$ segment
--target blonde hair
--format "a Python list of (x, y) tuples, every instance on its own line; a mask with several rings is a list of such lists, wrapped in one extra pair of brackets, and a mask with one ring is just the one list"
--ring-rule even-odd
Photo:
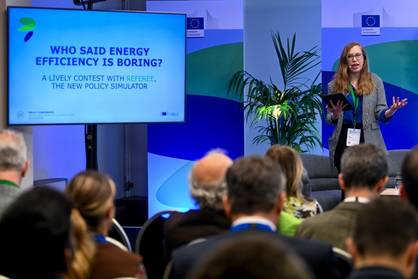
[(73, 256), (68, 272), (67, 277), (69, 279), (85, 279), (90, 277), (90, 268), (96, 251), (94, 243), (87, 228), (87, 226), (84, 220), (77, 209), (73, 209), (71, 213), (71, 219), (75, 243), (74, 247)]
[(108, 211), (113, 205), (113, 197), (114, 199), (116, 189), (113, 180), (108, 176), (95, 171), (85, 171), (76, 175), (69, 183), (66, 189), (67, 194), (86, 222), (88, 227), (91, 231), (96, 232), (98, 228), (102, 223), (105, 218)]
[(334, 76), (334, 82), (333, 89), (337, 92), (341, 93), (345, 92), (349, 92), (350, 76), (349, 72), (348, 59), (348, 54), (351, 49), (355, 46), (359, 46), (361, 49), (364, 63), (360, 73), (360, 77), (358, 83), (356, 91), (357, 95), (367, 95), (371, 94), (375, 87), (370, 74), (369, 69), (368, 58), (365, 50), (361, 44), (357, 42), (351, 42), (345, 46), (341, 54), (339, 61), (339, 65), (337, 71)]
[(288, 146), (275, 144), (271, 146), (266, 153), (266, 156), (272, 159), (279, 164), (287, 179), (286, 188), (286, 193), (288, 197), (301, 197), (301, 185), (303, 170), (303, 166), (302, 161), (298, 153), (292, 148)]

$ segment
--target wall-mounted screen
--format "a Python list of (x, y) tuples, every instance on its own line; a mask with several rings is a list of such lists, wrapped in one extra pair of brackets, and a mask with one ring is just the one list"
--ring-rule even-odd
[(13, 125), (75, 124), (183, 122), (185, 114), (185, 52), (186, 16), (182, 14), (112, 11), (87, 11), (81, 10), (8, 7), (8, 124)]

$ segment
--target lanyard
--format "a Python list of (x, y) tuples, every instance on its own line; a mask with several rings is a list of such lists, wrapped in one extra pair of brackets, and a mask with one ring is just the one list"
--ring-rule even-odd
[(357, 111), (359, 104), (359, 98), (355, 92), (353, 87), (350, 82), (349, 85), (349, 90), (351, 94), (353, 101), (354, 108), (353, 115), (353, 127), (355, 128), (357, 123), (356, 118), (357, 120)]
[(10, 186), (19, 187), (19, 185), (13, 182), (8, 180), (0, 179), (0, 184)]
[(100, 234), (94, 234), (93, 237), (94, 241), (99, 244), (106, 244), (107, 242), (107, 241), (104, 235)]

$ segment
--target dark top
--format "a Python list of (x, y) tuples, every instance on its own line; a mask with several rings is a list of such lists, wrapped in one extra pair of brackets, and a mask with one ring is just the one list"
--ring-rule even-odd
[[(312, 241), (282, 236), (274, 232), (262, 232), (268, 234), (268, 237), (273, 237), (289, 246), (307, 265), (313, 275), (317, 278), (341, 278), (339, 272), (336, 268), (336, 260), (330, 245), (317, 241)], [(247, 231), (231, 231), (227, 233), (219, 235), (209, 238), (205, 241), (191, 245), (181, 247), (173, 252), (171, 272), (170, 273), (170, 279), (176, 279), (187, 278), (192, 269), (200, 259), (203, 259), (208, 252), (222, 244), (229, 239), (234, 238), (239, 234), (244, 233), (249, 233), (257, 227), (258, 225), (250, 224)]]
[[(362, 125), (363, 121), (362, 110), (363, 112), (363, 96), (357, 96), (358, 100), (358, 104), (356, 109), (355, 107), (354, 100), (352, 95), (353, 94), (349, 93), (346, 97), (348, 101), (352, 106), (354, 110), (347, 110), (343, 112), (344, 116), (343, 117), (344, 124), (352, 124), (354, 119), (355, 119), (356, 124), (361, 125)], [(385, 122), (389, 119), (386, 119), (385, 114), (386, 110), (382, 110), (378, 116), (378, 120), (382, 122)], [(354, 92), (356, 92), (356, 90), (354, 87)]]
[(349, 124), (353, 123), (353, 120), (356, 119), (356, 124), (362, 124), (362, 118), (363, 96), (357, 96), (358, 100), (358, 104), (357, 108), (355, 108), (354, 101), (352, 95), (349, 93), (346, 97), (348, 101), (352, 106), (355, 109), (351, 110), (348, 110), (343, 112), (344, 114), (344, 122), (345, 124)]
[(348, 279), (403, 279), (405, 278), (399, 271), (389, 268), (378, 266), (374, 266), (370, 267), (367, 267), (356, 270), (352, 272)]
[(190, 210), (184, 213), (177, 213), (171, 216), (164, 224), (164, 235), (167, 255), (171, 255), (171, 252), (176, 248), (189, 243), (194, 240), (201, 238), (205, 238), (228, 231), (231, 225), (231, 221), (226, 216), (223, 210), (201, 209), (203, 210)]

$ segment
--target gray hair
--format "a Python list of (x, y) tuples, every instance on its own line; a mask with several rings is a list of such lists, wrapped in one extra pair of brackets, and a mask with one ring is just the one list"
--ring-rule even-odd
[(235, 214), (241, 213), (248, 214), (252, 214), (256, 212), (268, 212), (277, 206), (277, 199), (280, 193), (285, 192), (286, 188), (286, 178), (279, 164), (267, 157), (255, 156), (250, 156), (238, 158), (228, 170), (226, 176), (228, 198), (231, 203), (231, 212)]
[(7, 129), (2, 129), (0, 132), (0, 171), (16, 170), (19, 171), (23, 168), (27, 160), (27, 149), (22, 133), (15, 131)]
[(193, 180), (193, 176), (191, 174), (190, 179), (190, 191), (193, 198), (196, 201), (200, 208), (222, 209), (222, 201), (224, 196), (226, 192), (226, 184), (223, 178), (221, 181), (217, 181), (212, 183), (199, 184), (197, 181)]
[[(203, 182), (201, 177), (196, 174), (196, 167), (200, 162), (205, 161), (211, 161), (213, 162), (216, 158), (217, 164), (204, 168), (206, 172), (206, 170), (210, 171), (216, 170), (220, 172), (226, 171), (227, 167), (232, 164), (232, 160), (225, 154), (223, 150), (217, 149), (209, 152), (202, 159), (195, 163), (190, 174), (189, 179), (189, 189), (192, 197), (196, 202), (200, 208), (223, 209), (223, 205), (222, 201), (226, 193), (226, 186), (225, 179), (224, 175), (216, 178), (212, 177), (211, 176), (211, 180)], [(201, 170), (204, 167), (200, 166)]]

